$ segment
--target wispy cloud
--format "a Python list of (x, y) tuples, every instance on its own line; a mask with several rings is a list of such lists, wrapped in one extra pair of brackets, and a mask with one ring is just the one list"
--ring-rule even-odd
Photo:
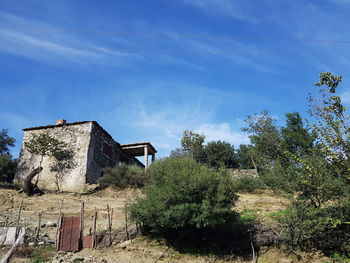
[(192, 6), (199, 9), (205, 13), (209, 15), (222, 16), (226, 16), (231, 17), (235, 19), (244, 21), (249, 22), (256, 22), (257, 20), (255, 17), (251, 16), (245, 12), (244, 8), (246, 4), (246, 1), (242, 1), (222, 0), (183, 0), (186, 5)]
[(350, 25), (348, 14), (350, 5), (345, 6), (346, 2), (348, 5), (350, 2), (346, 0), (328, 0), (328, 2), (339, 3), (336, 5), (331, 5), (320, 2), (309, 2), (299, 1), (300, 3), (292, 6), (288, 21), (285, 21), (280, 14), (278, 18), (281, 22), (280, 27), (288, 29), (294, 39), (314, 40), (312, 41), (306, 41), (292, 44), (298, 47), (302, 54), (298, 56), (302, 58), (307, 64), (320, 71), (334, 70), (350, 68), (350, 63), (348, 59), (348, 34), (348, 29)]
[[(224, 45), (216, 43), (208, 43), (202, 42), (195, 40), (188, 40), (187, 45), (192, 47), (194, 51), (197, 50), (199, 55), (208, 58), (216, 58), (221, 60), (228, 61), (237, 65), (255, 69), (259, 71), (266, 72), (274, 73), (278, 72), (277, 68), (280, 63), (274, 59), (274, 54), (268, 49), (251, 44), (242, 44), (237, 41), (231, 40), (229, 45)], [(269, 59), (269, 63), (266, 63), (268, 57)]]
[[(0, 51), (30, 58), (41, 62), (59, 64), (69, 66), (69, 63), (88, 65), (95, 64), (116, 65), (122, 67), (128, 67), (140, 62), (148, 63), (148, 58), (152, 57), (152, 62), (160, 65), (169, 63), (175, 65), (201, 71), (207, 71), (206, 67), (197, 60), (203, 58), (209, 60), (213, 59), (222, 60), (242, 66), (265, 72), (276, 72), (280, 65), (268, 48), (252, 44), (243, 44), (233, 39), (226, 41), (219, 41), (207, 39), (196, 39), (177, 37), (185, 33), (173, 28), (162, 27), (145, 22), (141, 23), (141, 28), (143, 32), (154, 32), (154, 36), (146, 34), (132, 37), (123, 34), (119, 35), (109, 34), (98, 34), (104, 31), (92, 31), (87, 34), (82, 34), (74, 30), (69, 30), (31, 19), (24, 18), (16, 15), (0, 11)], [(230, 1), (222, 0), (212, 4), (226, 10), (231, 9), (223, 7), (233, 5)], [(203, 0), (202, 5), (211, 5), (214, 0)], [(131, 24), (139, 25), (140, 23), (132, 21)], [(194, 4), (197, 0), (187, 0)]]
[(89, 41), (85, 39), (81, 39), (75, 35), (68, 32), (63, 32), (56, 28), (44, 23), (33, 20), (31, 20), (8, 13), (0, 12), (0, 42), (0, 51), (30, 58), (42, 62), (55, 63), (55, 64), (68, 61), (72, 63), (89, 64), (113, 63), (127, 66), (126, 59), (137, 59), (139, 55), (123, 53), (100, 44)]
[[(170, 151), (180, 146), (180, 141), (183, 131), (187, 129), (193, 130), (205, 134), (207, 141), (218, 140), (226, 141), (237, 146), (242, 143), (248, 143), (249, 141), (246, 135), (239, 130), (243, 124), (241, 119), (235, 119), (233, 116), (223, 121), (218, 120), (218, 115), (226, 114), (229, 107), (232, 114), (246, 114), (241, 112), (245, 107), (252, 108), (261, 107), (260, 103), (267, 103), (265, 99), (258, 95), (248, 93), (223, 91), (199, 86), (180, 83), (175, 84), (168, 82), (154, 82), (143, 87), (144, 92), (141, 93), (135, 90), (130, 90), (121, 97), (120, 92), (111, 98), (111, 102), (106, 101), (106, 105), (113, 105), (112, 101), (118, 98), (118, 105), (112, 110), (111, 108), (97, 119), (106, 124), (105, 128), (116, 136), (116, 140), (124, 139), (120, 143), (129, 143), (137, 141), (149, 141), (158, 149), (158, 156), (165, 156), (169, 155)], [(139, 86), (135, 82), (130, 86)]]
[(143, 131), (144, 137), (147, 133), (151, 138), (152, 143), (158, 148), (161, 156), (165, 156), (172, 150), (179, 146), (179, 144), (183, 131), (187, 129), (193, 130), (197, 132), (202, 133), (206, 136), (206, 142), (221, 140), (228, 142), (236, 146), (243, 143), (245, 144), (249, 143), (248, 136), (238, 130), (234, 130), (229, 123), (211, 123), (212, 119), (212, 113), (197, 105), (192, 108), (182, 109), (178, 109), (176, 110), (168, 108), (161, 112), (153, 113), (142, 110), (139, 115), (131, 125), (135, 129)]

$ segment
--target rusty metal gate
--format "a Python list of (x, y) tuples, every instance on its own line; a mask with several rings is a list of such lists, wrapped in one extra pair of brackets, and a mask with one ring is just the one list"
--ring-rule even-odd
[(77, 216), (65, 216), (61, 218), (60, 236), (59, 241), (59, 250), (62, 251), (79, 251), (81, 240), (81, 217)]

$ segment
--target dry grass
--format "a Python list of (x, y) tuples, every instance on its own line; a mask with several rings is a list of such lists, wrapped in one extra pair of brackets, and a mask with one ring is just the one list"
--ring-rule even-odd
[[(6, 216), (10, 216), (13, 222), (15, 220), (20, 202), (23, 200), (24, 208), (22, 215), (23, 220), (22, 223), (33, 229), (37, 226), (37, 213), (43, 210), (42, 224), (51, 221), (56, 222), (62, 199), (63, 201), (63, 212), (67, 215), (79, 215), (80, 211), (80, 202), (85, 201), (85, 228), (86, 234), (92, 224), (92, 217), (95, 207), (99, 212), (97, 231), (100, 232), (107, 229), (107, 214), (106, 205), (108, 204), (114, 209), (113, 222), (113, 229), (122, 228), (124, 225), (124, 205), (133, 199), (141, 193), (136, 190), (130, 190), (117, 191), (110, 189), (106, 189), (97, 193), (88, 195), (83, 195), (63, 193), (51, 193), (40, 196), (27, 197), (25, 194), (19, 194), (16, 190), (6, 189), (0, 189), (0, 221)], [(82, 257), (92, 260), (87, 262), (149, 263), (155, 262), (163, 253), (168, 248), (163, 242), (149, 239), (145, 237), (138, 237), (131, 242), (126, 248), (121, 248), (115, 245), (109, 248), (94, 250), (85, 249), (77, 253), (71, 254), (57, 254), (53, 257), (57, 257), (65, 262), (73, 262), (74, 258)], [(270, 215), (284, 209), (287, 204), (286, 200), (276, 195), (269, 191), (262, 191), (257, 193), (245, 193), (239, 194), (240, 198), (236, 205), (235, 209), (240, 212), (251, 211), (262, 223), (271, 223), (273, 220)], [(212, 263), (227, 262), (222, 259), (215, 258), (214, 256), (198, 256), (186, 254), (181, 254), (173, 249), (169, 249), (158, 262), (180, 263), (198, 263), (203, 262)], [(277, 263), (280, 258), (287, 258), (292, 256), (277, 248), (265, 248), (260, 252), (259, 262), (266, 262)], [(306, 255), (307, 262), (327, 262), (320, 256)], [(56, 228), (43, 228), (42, 231), (48, 234), (52, 240), (54, 240)], [(32, 260), (17, 256), (11, 262), (32, 262)], [(229, 262), (244, 262), (236, 259)]]

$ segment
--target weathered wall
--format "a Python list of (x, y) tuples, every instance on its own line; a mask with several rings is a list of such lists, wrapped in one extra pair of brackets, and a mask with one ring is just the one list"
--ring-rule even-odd
[(96, 124), (93, 123), (92, 128), (90, 140), (90, 145), (87, 157), (87, 168), (86, 183), (96, 183), (98, 178), (102, 175), (102, 172), (105, 167), (113, 167), (119, 163), (120, 153), (120, 149), (119, 144), (114, 141), (112, 137), (107, 134)]
[[(42, 163), (43, 171), (39, 174), (38, 187), (44, 189), (77, 192), (82, 191), (86, 183), (87, 163), (87, 159), (91, 133), (93, 122), (87, 122), (87, 123), (76, 125), (67, 125), (36, 130), (31, 130), (25, 131), (23, 141), (18, 169), (15, 179), (15, 182), (20, 183), (23, 178), (31, 171), (35, 168), (39, 166), (40, 161), (40, 157), (29, 153), (24, 147), (24, 142), (26, 142), (30, 139), (32, 134), (47, 133), (55, 138), (68, 144), (68, 147), (74, 154), (71, 160), (70, 167), (61, 173), (51, 171), (53, 165), (55, 160), (53, 157), (44, 157)], [(36, 176), (32, 182), (36, 182), (37, 178)]]

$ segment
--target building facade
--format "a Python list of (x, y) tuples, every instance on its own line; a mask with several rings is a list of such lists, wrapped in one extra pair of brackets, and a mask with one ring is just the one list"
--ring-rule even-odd
[[(33, 183), (37, 183), (39, 189), (55, 190), (73, 192), (80, 192), (91, 184), (95, 184), (102, 175), (105, 167), (113, 167), (123, 163), (148, 168), (148, 156), (152, 155), (152, 161), (154, 161), (156, 152), (155, 148), (148, 142), (121, 145), (113, 139), (111, 135), (107, 132), (95, 121), (87, 121), (68, 123), (63, 120), (58, 120), (55, 125), (42, 126), (23, 129), (24, 135), (18, 166), (15, 178), (15, 183), (21, 184), (26, 176), (34, 169), (40, 166), (44, 168), (41, 173), (33, 179)], [(60, 163), (53, 157), (44, 156), (42, 160), (40, 156), (31, 153), (25, 148), (25, 143), (30, 141), (34, 134), (38, 135), (41, 133), (46, 133), (59, 140), (66, 143), (70, 158)], [(139, 156), (145, 156), (145, 164), (141, 163), (136, 157)]]

